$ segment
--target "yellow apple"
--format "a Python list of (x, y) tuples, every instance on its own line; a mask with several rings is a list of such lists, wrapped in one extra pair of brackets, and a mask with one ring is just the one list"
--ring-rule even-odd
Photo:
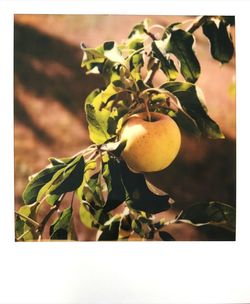
[(131, 116), (126, 122), (121, 131), (119, 139), (127, 141), (126, 146), (121, 155), (131, 170), (137, 172), (154, 172), (159, 171), (169, 166), (173, 161), (177, 155), (180, 148), (181, 140), (181, 136), (179, 128), (175, 122), (170, 116), (159, 113), (151, 112), (151, 121), (148, 120), (148, 116), (146, 112), (142, 112)]

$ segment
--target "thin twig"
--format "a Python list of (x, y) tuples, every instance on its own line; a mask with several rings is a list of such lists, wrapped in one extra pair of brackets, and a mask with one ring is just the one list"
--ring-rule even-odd
[(41, 225), (39, 223), (25, 215), (22, 214), (17, 211), (15, 211), (15, 214), (27, 220), (27, 221), (35, 226), (39, 227)]
[(25, 231), (22, 235), (17, 238), (16, 241), (20, 241), (25, 235), (31, 231), (31, 228), (29, 228), (29, 229)]

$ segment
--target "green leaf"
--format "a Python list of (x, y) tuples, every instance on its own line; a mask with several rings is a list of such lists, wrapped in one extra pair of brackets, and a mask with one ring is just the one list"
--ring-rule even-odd
[(176, 79), (178, 75), (178, 71), (176, 68), (172, 59), (168, 58), (168, 56), (166, 52), (165, 45), (164, 41), (160, 40), (156, 40), (152, 42), (152, 50), (154, 57), (158, 59), (160, 62), (160, 67), (163, 72), (164, 72), (168, 79), (169, 80), (174, 80)]
[(83, 179), (83, 175), (85, 163), (82, 155), (77, 156), (75, 160), (68, 164), (64, 170), (61, 176), (60, 181), (55, 182), (50, 188), (48, 192), (49, 193), (53, 195), (55, 194), (58, 195), (76, 190), (81, 184)]
[(144, 232), (142, 228), (142, 225), (140, 221), (136, 219), (132, 220), (132, 222), (131, 227), (133, 231), (134, 231), (142, 237), (144, 237)]
[(137, 174), (130, 171), (125, 163), (122, 161), (120, 165), (121, 169), (122, 180), (126, 190), (127, 194), (126, 201), (129, 207), (135, 210), (147, 212), (153, 214), (168, 210), (170, 207), (169, 201), (170, 197), (167, 195), (160, 196), (153, 193), (148, 189), (144, 176), (141, 174)]
[(118, 240), (119, 235), (120, 219), (118, 219), (111, 222), (110, 225), (105, 226), (102, 231), (101, 235), (99, 236), (98, 241), (111, 241)]
[(72, 161), (65, 166), (54, 174), (50, 181), (47, 182), (40, 190), (37, 197), (37, 200), (40, 201), (44, 195), (49, 195), (47, 201), (51, 206), (55, 203), (61, 194), (73, 191), (77, 189), (81, 184), (83, 179), (83, 175), (85, 163), (82, 155), (78, 155), (80, 156), (74, 157)]
[(72, 208), (70, 207), (63, 210), (58, 219), (56, 219), (52, 225), (50, 227), (50, 238), (54, 240), (56, 239), (59, 240), (65, 240), (68, 238), (68, 234), (70, 230), (71, 221), (72, 213)]
[(86, 204), (82, 203), (80, 204), (79, 213), (81, 222), (87, 227), (91, 229), (92, 228), (94, 227), (97, 222), (96, 222), (95, 218), (88, 209), (88, 206)]
[(22, 195), (23, 200), (25, 204), (30, 204), (34, 203), (37, 199), (38, 194), (40, 190), (46, 183), (50, 181), (54, 174), (66, 166), (65, 164), (59, 164), (61, 165), (56, 165), (52, 167), (46, 168), (42, 170), (31, 178), (30, 182), (27, 185)]
[(160, 87), (174, 94), (179, 100), (182, 106), (186, 113), (192, 117), (195, 121), (203, 136), (212, 139), (216, 139), (225, 138), (216, 122), (211, 119), (207, 113), (207, 109), (200, 93), (200, 89), (196, 86), (194, 84), (182, 82), (167, 82)]
[(19, 238), (24, 241), (30, 241), (36, 239), (38, 235), (37, 230), (36, 232), (37, 225), (35, 225), (31, 222), (29, 221), (25, 218), (20, 215), (22, 215), (31, 219), (35, 218), (35, 213), (37, 205), (37, 203), (33, 203), (32, 205), (25, 205), (20, 207), (18, 211), (18, 215), (16, 217), (15, 226), (16, 238)]
[(231, 36), (228, 30), (227, 25), (224, 19), (218, 18), (211, 18), (213, 19), (209, 19), (202, 25), (203, 32), (208, 39), (209, 39), (210, 45), (210, 50), (213, 58), (221, 62), (221, 63), (225, 63), (229, 62), (232, 58), (234, 53), (234, 48)]
[(75, 155), (74, 157), (60, 158), (50, 157), (49, 159), (50, 163), (54, 166), (67, 164), (74, 160), (76, 157)]
[(127, 43), (127, 47), (132, 50), (137, 51), (143, 48), (144, 47), (144, 43), (143, 43), (145, 39), (145, 38), (139, 36), (139, 37), (134, 36), (136, 37), (128, 39)]
[(103, 210), (104, 212), (108, 212), (114, 209), (120, 205), (125, 201), (126, 197), (124, 186), (121, 179), (121, 175), (119, 162), (114, 158), (110, 157), (108, 161), (109, 162), (104, 163), (103, 166), (103, 176), (108, 188), (108, 195), (106, 203)]
[(147, 35), (145, 35), (145, 31), (149, 30), (148, 29), (149, 23), (149, 19), (145, 19), (140, 23), (135, 25), (132, 30), (128, 37), (129, 39), (134, 38), (143, 38)]
[(159, 231), (159, 235), (162, 240), (165, 241), (175, 241), (175, 240), (168, 232), (164, 231)]
[(166, 53), (171, 53), (176, 56), (180, 63), (180, 67), (181, 73), (184, 77), (186, 81), (193, 83), (196, 82), (200, 74), (200, 65), (197, 59), (193, 49), (194, 39), (193, 35), (185, 31), (180, 29), (176, 30), (170, 29), (168, 28), (165, 33), (163, 37), (163, 41)]
[(57, 202), (60, 197), (60, 195), (59, 195), (53, 194), (55, 195), (48, 195), (46, 198), (46, 202), (51, 206), (52, 206)]
[(98, 74), (102, 72), (103, 66), (105, 61), (105, 57), (104, 55), (102, 46), (95, 48), (83, 48), (83, 56), (81, 66), (82, 68), (86, 68), (86, 69), (90, 75), (90, 73)]
[(201, 132), (197, 124), (194, 119), (193, 119), (188, 115), (186, 115), (186, 113), (182, 111), (177, 111), (179, 112), (174, 113), (173, 117), (172, 117), (176, 122), (179, 127), (186, 133), (196, 137), (200, 137), (201, 136)]
[(97, 144), (102, 144), (113, 136), (109, 134), (110, 122), (110, 117), (115, 116), (111, 114), (111, 109), (106, 106), (105, 105), (110, 98), (115, 95), (120, 91), (115, 88), (113, 84), (110, 84), (104, 91), (94, 90), (87, 98), (85, 104), (85, 110), (87, 118), (90, 137), (91, 141)]
[(198, 226), (209, 225), (207, 224), (213, 225), (220, 226), (231, 231), (235, 231), (236, 215), (235, 208), (227, 204), (219, 202), (214, 201), (206, 203), (198, 203), (193, 205), (181, 212), (178, 218), (178, 222), (184, 222), (189, 223), (193, 225)]

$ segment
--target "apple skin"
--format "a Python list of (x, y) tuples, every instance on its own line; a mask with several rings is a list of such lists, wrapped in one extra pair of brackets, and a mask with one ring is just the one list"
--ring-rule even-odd
[(135, 172), (156, 172), (164, 169), (172, 163), (179, 151), (181, 143), (181, 134), (178, 126), (170, 116), (159, 113), (151, 112), (151, 121), (147, 121), (147, 112), (142, 112), (131, 116), (125, 124), (121, 131), (120, 136), (120, 140), (127, 140), (126, 146), (121, 155), (130, 169)]

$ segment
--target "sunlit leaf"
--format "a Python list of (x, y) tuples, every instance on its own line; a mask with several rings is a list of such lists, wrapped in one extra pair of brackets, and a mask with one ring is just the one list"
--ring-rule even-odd
[(104, 52), (104, 56), (109, 59), (109, 60), (113, 62), (117, 62), (122, 64), (124, 63), (124, 59), (119, 48), (115, 42), (113, 41), (107, 41), (109, 42), (105, 42), (103, 46)]
[(108, 131), (109, 124), (109, 120), (111, 115), (111, 109), (106, 107), (105, 104), (112, 96), (118, 93), (115, 87), (111, 84), (103, 91), (96, 90), (91, 93), (87, 98), (85, 104), (85, 108), (90, 136), (90, 138), (94, 143), (98, 144), (102, 144), (106, 141), (111, 138), (111, 136)]
[(121, 153), (124, 149), (126, 145), (127, 140), (123, 140), (121, 141), (113, 142), (109, 142), (104, 144), (101, 146), (101, 150), (104, 151), (110, 152), (116, 156), (119, 157)]
[(145, 31), (149, 30), (148, 29), (149, 23), (149, 19), (145, 19), (140, 23), (135, 25), (130, 33), (128, 37), (130, 38), (128, 39), (135, 38), (143, 38), (147, 35), (145, 35)]
[(86, 68), (87, 72), (87, 73), (91, 74), (92, 73), (97, 74), (102, 73), (103, 65), (105, 61), (105, 57), (104, 55), (102, 46), (100, 47), (95, 48), (97, 49), (91, 48), (83, 48), (83, 56), (81, 66), (82, 68)]
[[(34, 217), (35, 219), (35, 215), (37, 204), (38, 203), (32, 203), (34, 204), (21, 206), (18, 211), (18, 215), (16, 215), (15, 227), (16, 237), (17, 239), (20, 238), (20, 240), (26, 241), (30, 241), (36, 239), (38, 235), (37, 230), (36, 232), (37, 225), (34, 225), (32, 221)], [(31, 221), (27, 220), (31, 218)]]
[(80, 219), (83, 224), (90, 229), (94, 227), (94, 225), (96, 222), (95, 218), (87, 208), (87, 206), (83, 203), (81, 203), (79, 210)]

